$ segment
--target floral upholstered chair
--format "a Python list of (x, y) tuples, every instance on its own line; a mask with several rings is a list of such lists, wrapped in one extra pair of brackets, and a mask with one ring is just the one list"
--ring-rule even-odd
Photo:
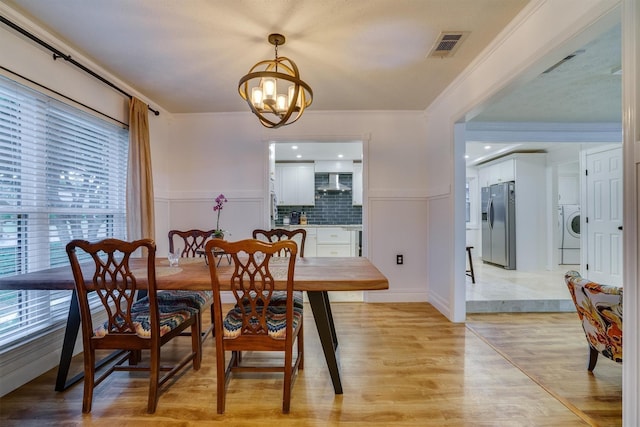
[(593, 372), (599, 353), (616, 362), (622, 363), (622, 301), (623, 291), (622, 287), (609, 286), (593, 282), (581, 277), (577, 271), (568, 271), (565, 275), (565, 280), (581, 321), (589, 346), (589, 353), (588, 370)]

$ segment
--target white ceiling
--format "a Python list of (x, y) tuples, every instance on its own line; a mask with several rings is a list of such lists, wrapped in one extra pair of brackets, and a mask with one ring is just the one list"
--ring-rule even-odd
[(468, 119), (472, 121), (485, 122), (569, 122), (573, 123), (588, 122), (622, 122), (622, 108), (621, 95), (622, 91), (621, 74), (621, 26), (617, 25), (580, 48), (567, 55), (576, 53), (574, 57), (564, 62), (549, 64), (548, 71), (521, 85), (515, 86), (502, 97), (497, 97), (478, 115)]
[[(528, 0), (234, 0), (120, 0), (98, 1), (74, 0), (3, 0), (6, 4), (43, 27), (147, 97), (150, 101), (173, 113), (227, 112), (249, 111), (237, 90), (238, 81), (257, 61), (274, 58), (273, 46), (267, 42), (268, 33), (279, 32), (287, 37), (286, 45), (279, 47), (279, 54), (295, 61), (303, 79), (314, 89), (314, 99), (309, 110), (424, 110), (527, 4)], [(612, 69), (620, 66), (620, 28), (616, 27), (584, 47), (583, 52), (549, 72), (505, 91), (467, 120), (482, 122), (621, 122), (621, 75), (611, 74)], [(468, 31), (469, 35), (452, 58), (428, 58), (427, 54), (442, 31)], [(483, 145), (468, 144), (467, 152), (488, 155)], [(521, 144), (518, 149), (532, 148)]]
[(363, 155), (363, 151), (362, 142), (354, 142), (350, 141), (338, 142), (316, 142), (303, 141), (299, 142), (278, 142), (274, 144), (274, 155), (276, 161), (303, 161), (326, 160), (353, 160), (362, 161)]
[[(424, 110), (526, 4), (528, 0), (184, 0), (118, 0), (98, 1), (76, 0), (2, 0), (43, 26), (85, 55), (172, 113), (229, 112), (248, 111), (248, 107), (238, 94), (238, 81), (257, 61), (274, 58), (274, 50), (266, 38), (275, 31), (286, 36), (287, 40), (278, 53), (295, 61), (302, 77), (314, 90), (312, 110)], [(469, 35), (452, 58), (426, 58), (441, 31), (470, 31)]]

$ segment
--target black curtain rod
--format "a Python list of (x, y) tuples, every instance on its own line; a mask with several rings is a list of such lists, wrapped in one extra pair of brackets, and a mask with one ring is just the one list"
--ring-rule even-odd
[[(74, 59), (69, 55), (65, 54), (56, 48), (12, 22), (0, 15), (0, 20), (5, 24), (21, 34), (47, 49), (53, 53), (53, 59), (63, 58), (65, 61), (69, 62), (122, 94), (132, 100), (132, 96), (128, 93), (103, 77), (91, 70)], [(148, 106), (148, 109), (154, 113), (157, 117), (159, 115), (159, 111), (155, 110)]]

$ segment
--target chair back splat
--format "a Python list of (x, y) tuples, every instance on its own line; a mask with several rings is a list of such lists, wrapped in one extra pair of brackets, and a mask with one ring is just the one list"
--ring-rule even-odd
[(201, 256), (196, 251), (203, 250), (207, 240), (214, 237), (215, 230), (208, 230), (192, 229), (187, 231), (179, 230), (171, 230), (168, 232), (169, 246), (169, 251), (173, 253), (176, 250), (180, 249), (180, 257), (186, 257), (191, 258)]
[[(171, 378), (191, 361), (195, 370), (200, 369), (201, 351), (200, 332), (196, 310), (184, 305), (176, 304), (171, 306), (159, 304), (157, 297), (155, 263), (156, 245), (151, 239), (145, 239), (129, 242), (116, 239), (107, 239), (94, 243), (82, 240), (74, 240), (68, 243), (66, 248), (75, 282), (75, 294), (78, 300), (81, 317), (84, 364), (84, 378), (83, 413), (91, 412), (93, 391), (108, 375), (118, 370), (145, 370), (150, 372), (149, 381), (148, 412), (153, 413), (156, 409), (161, 386)], [(190, 328), (192, 348), (165, 376), (160, 377), (160, 350), (163, 345)], [(96, 353), (100, 349), (120, 350), (126, 353), (96, 379)], [(94, 292), (101, 303), (100, 309), (106, 313), (108, 319), (100, 325), (94, 325), (89, 297)], [(148, 365), (142, 366), (142, 349), (149, 352)], [(140, 290), (148, 292), (145, 297), (138, 299), (137, 294)], [(134, 259), (142, 256), (142, 260)]]
[[(298, 246), (298, 257), (304, 257), (304, 249), (306, 241), (306, 229), (300, 229), (290, 230), (278, 228), (269, 230), (255, 229), (252, 234), (254, 239), (265, 240), (271, 242), (275, 242), (285, 240), (295, 240)], [(280, 253), (279, 256), (286, 256), (286, 253)]]
[[(299, 369), (303, 369), (303, 304), (294, 298), (293, 282), (296, 257), (298, 250), (296, 242), (290, 239), (271, 243), (253, 239), (231, 242), (215, 239), (206, 244), (205, 250), (211, 275), (214, 302), (217, 380), (217, 412), (225, 413), (226, 388), (232, 373), (239, 371), (268, 372), (283, 372), (284, 377), (282, 412), (289, 413), (292, 384)], [(220, 248), (231, 256), (234, 269), (228, 284), (235, 299), (235, 306), (223, 316), (222, 312), (221, 285), (214, 253), (214, 248)], [(266, 366), (262, 363), (250, 365), (251, 358), (242, 357), (241, 351), (276, 351), (284, 353), (284, 365)], [(231, 351), (231, 357), (227, 366), (225, 359), (225, 351)], [(293, 356), (294, 343), (298, 343), (295, 360)], [(286, 258), (277, 257), (279, 253), (288, 253)]]

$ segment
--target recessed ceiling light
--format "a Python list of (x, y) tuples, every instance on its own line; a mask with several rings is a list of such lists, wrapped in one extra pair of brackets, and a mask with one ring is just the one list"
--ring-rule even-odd
[(298, 148), (298, 146), (294, 145), (291, 147), (293, 150), (297, 150)]
[(300, 158), (303, 156), (299, 154), (295, 156), (297, 157), (295, 158)]
[(469, 158), (469, 155), (465, 155), (464, 158), (467, 159)]
[(344, 157), (343, 154), (338, 154), (338, 158), (343, 158)]
[(491, 146), (489, 145), (487, 145), (483, 147), (485, 148), (483, 149), (487, 150), (491, 149)]

